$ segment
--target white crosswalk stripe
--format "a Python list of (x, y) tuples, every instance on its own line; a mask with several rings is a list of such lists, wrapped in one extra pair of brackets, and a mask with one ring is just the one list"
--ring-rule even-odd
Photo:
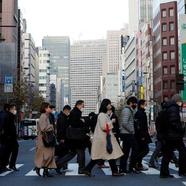
[[(1, 177), (5, 176), (13, 172), (13, 170), (9, 171), (7, 171), (3, 173), (0, 174), (0, 178)], [(18, 169), (24, 165), (25, 164), (16, 164), (16, 168)]]
[(84, 176), (86, 175), (80, 174), (78, 174), (78, 167), (79, 167), (77, 163), (69, 163), (68, 165), (68, 169), (71, 170), (67, 172), (66, 171), (65, 176)]

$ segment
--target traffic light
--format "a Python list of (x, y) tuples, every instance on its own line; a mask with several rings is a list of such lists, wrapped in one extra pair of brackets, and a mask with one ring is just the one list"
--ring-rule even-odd
[(184, 75), (182, 74), (177, 74), (176, 77), (176, 84), (179, 90), (184, 90)]

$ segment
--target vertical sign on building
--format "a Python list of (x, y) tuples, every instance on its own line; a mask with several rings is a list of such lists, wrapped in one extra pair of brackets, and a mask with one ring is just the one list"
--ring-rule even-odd
[[(186, 81), (186, 43), (181, 45), (182, 49), (181, 52), (182, 50), (182, 72), (184, 76), (184, 81)], [(186, 100), (186, 90), (184, 86), (183, 95), (183, 100)]]
[[(184, 76), (184, 81), (186, 81), (186, 15), (184, 14), (185, 15), (181, 15), (179, 16), (180, 28), (180, 49), (181, 53), (180, 62), (180, 67), (181, 71)], [(183, 100), (186, 101), (186, 89), (184, 86), (184, 90), (182, 92)]]
[(7, 93), (12, 93), (13, 91), (13, 77), (11, 76), (5, 76), (4, 87), (4, 92)]

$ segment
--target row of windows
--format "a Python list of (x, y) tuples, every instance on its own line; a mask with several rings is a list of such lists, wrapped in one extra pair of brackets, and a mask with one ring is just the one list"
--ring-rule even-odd
[(173, 8), (169, 8), (169, 11), (168, 11), (165, 9), (162, 10), (162, 18), (164, 18), (168, 17), (169, 14), (169, 17), (173, 17), (174, 15), (174, 9)]
[[(169, 74), (169, 70), (167, 66), (164, 66), (163, 69), (163, 75), (168, 75)], [(176, 74), (176, 70), (175, 66), (171, 66), (170, 69), (170, 74), (172, 75)]]
[[(174, 36), (170, 36), (172, 37), (169, 37), (169, 45), (175, 45), (175, 40)], [(165, 36), (162, 40), (162, 44), (163, 46), (167, 46), (168, 44), (168, 38), (166, 37)]]
[(163, 81), (163, 87), (164, 91), (166, 89), (176, 89), (176, 82), (173, 80), (170, 81), (170, 83), (169, 85), (169, 81), (165, 80), (167, 81)]
[[(163, 61), (169, 60), (168, 59), (168, 52), (166, 51), (162, 53), (162, 57)], [(170, 51), (169, 55), (170, 59), (171, 60), (175, 60), (175, 51)]]
[[(167, 32), (168, 31), (168, 27), (167, 23), (162, 23), (162, 30), (163, 32)], [(174, 29), (175, 25), (174, 22), (170, 22), (169, 25), (169, 31), (174, 31), (175, 27)]]

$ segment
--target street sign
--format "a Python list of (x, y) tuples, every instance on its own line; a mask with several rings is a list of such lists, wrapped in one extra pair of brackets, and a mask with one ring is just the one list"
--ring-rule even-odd
[(13, 77), (11, 76), (5, 76), (4, 83), (4, 92), (7, 93), (12, 93), (13, 91)]

